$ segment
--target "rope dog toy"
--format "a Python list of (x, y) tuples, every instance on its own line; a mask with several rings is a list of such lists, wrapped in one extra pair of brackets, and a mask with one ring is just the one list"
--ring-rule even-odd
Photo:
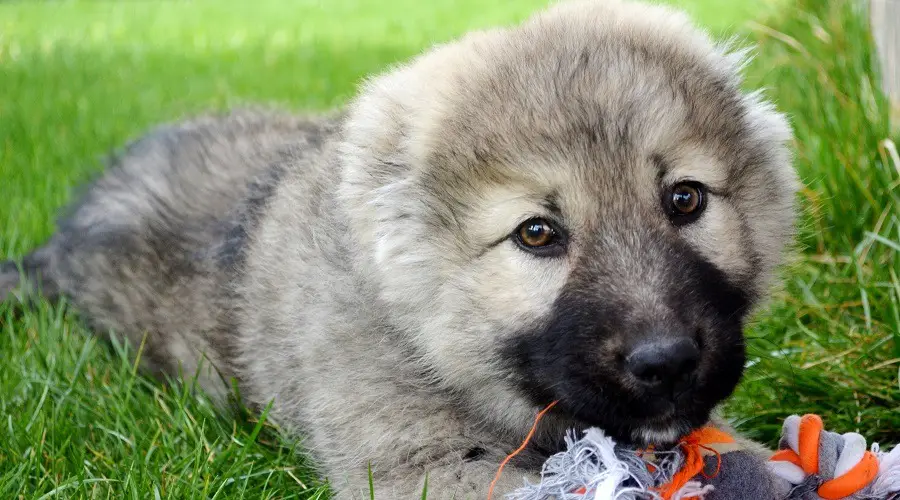
[(881, 451), (876, 443), (868, 450), (866, 440), (857, 433), (838, 434), (824, 430), (823, 420), (816, 415), (794, 416), (785, 419), (778, 451), (767, 459), (754, 451), (742, 449), (730, 435), (711, 427), (704, 427), (691, 433), (670, 449), (633, 449), (619, 446), (599, 429), (587, 429), (580, 439), (570, 432), (566, 437), (566, 450), (551, 457), (544, 463), (539, 484), (524, 483), (522, 487), (506, 496), (506, 500), (735, 500), (742, 499), (765, 500), (900, 500), (900, 445), (888, 453)]

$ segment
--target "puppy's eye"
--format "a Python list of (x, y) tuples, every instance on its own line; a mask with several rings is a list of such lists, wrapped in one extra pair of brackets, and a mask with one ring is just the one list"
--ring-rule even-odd
[(514, 239), (520, 247), (530, 252), (540, 255), (550, 255), (558, 252), (561, 246), (561, 234), (550, 222), (545, 219), (539, 218), (533, 218), (528, 220), (519, 226), (514, 234)]
[(555, 238), (555, 232), (548, 222), (542, 219), (532, 219), (521, 225), (518, 231), (518, 235), (521, 243), (527, 247), (542, 247), (552, 243)]
[(674, 224), (682, 224), (694, 221), (702, 213), (705, 204), (704, 187), (702, 184), (695, 182), (683, 182), (675, 185), (670, 189), (666, 198), (666, 209)]

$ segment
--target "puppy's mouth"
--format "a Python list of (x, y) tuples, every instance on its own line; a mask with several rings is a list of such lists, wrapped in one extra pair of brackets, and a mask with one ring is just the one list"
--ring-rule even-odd
[(639, 446), (646, 446), (650, 445), (663, 446), (673, 445), (696, 428), (705, 424), (708, 418), (708, 413), (702, 412), (692, 415), (680, 410), (673, 401), (665, 400), (656, 403), (655, 407), (660, 411), (650, 415), (633, 416), (627, 429), (622, 430), (628, 432), (627, 441), (632, 444)]
[(577, 422), (579, 426), (599, 428), (618, 442), (639, 446), (656, 445), (661, 446), (674, 444), (693, 430), (707, 424), (713, 404), (706, 404), (693, 398), (680, 402), (665, 398), (636, 398), (621, 392), (611, 401), (605, 398), (611, 396), (610, 391), (603, 391), (603, 396), (579, 391), (565, 395), (559, 394), (557, 409), (571, 419)]
[(673, 445), (693, 430), (692, 426), (686, 422), (676, 420), (657, 424), (650, 424), (632, 429), (630, 437), (630, 442), (640, 446), (647, 446), (651, 445), (666, 446)]

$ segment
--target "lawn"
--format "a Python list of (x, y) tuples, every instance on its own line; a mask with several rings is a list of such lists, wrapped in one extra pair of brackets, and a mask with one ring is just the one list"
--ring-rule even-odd
[[(322, 0), (233, 2), (202, 0), (149, 2), (0, 2), (0, 249), (0, 257), (17, 257), (50, 235), (55, 215), (79, 185), (101, 170), (101, 156), (154, 123), (249, 102), (267, 102), (302, 110), (321, 110), (345, 103), (362, 77), (467, 30), (521, 19), (547, 0), (506, 2), (475, 0)], [(802, 194), (805, 213), (795, 261), (784, 270), (785, 285), (749, 328), (751, 364), (746, 379), (726, 409), (745, 432), (772, 443), (784, 415), (819, 411), (836, 431), (858, 431), (887, 444), (900, 441), (900, 161), (891, 158), (889, 108), (879, 90), (863, 15), (847, 1), (758, 2), (751, 0), (677, 0), (715, 33), (759, 43), (756, 60), (748, 69), (748, 87), (761, 86), (791, 118), (796, 132), (796, 163), (808, 188)], [(327, 498), (327, 491), (294, 444), (253, 414), (219, 414), (185, 385), (163, 386), (137, 375), (122, 348), (108, 348), (91, 337), (63, 307), (25, 311), (0, 304), (0, 498), (105, 497), (163, 498), (226, 497)]]

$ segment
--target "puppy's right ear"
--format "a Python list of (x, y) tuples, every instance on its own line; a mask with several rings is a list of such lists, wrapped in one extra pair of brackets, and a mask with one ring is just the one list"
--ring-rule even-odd
[[(468, 58), (471, 65), (472, 52), (466, 49), (468, 36), (463, 40), (436, 47), (405, 64), (393, 67), (382, 74), (366, 80), (362, 85), (358, 95), (349, 105), (343, 124), (338, 152), (341, 180), (338, 190), (339, 201), (347, 212), (351, 231), (361, 246), (371, 248), (380, 265), (384, 265), (395, 247), (412, 238), (418, 238), (414, 226), (425, 210), (421, 178), (430, 153), (442, 139), (441, 119), (446, 113), (446, 103), (457, 87), (455, 76)], [(397, 227), (402, 227), (402, 235), (395, 232)]]
[(423, 297), (428, 296), (429, 291), (423, 291), (417, 277), (435, 273), (428, 265), (437, 261), (430, 246), (425, 243), (431, 238), (425, 217), (429, 208), (428, 200), (420, 178), (423, 164), (420, 154), (429, 142), (418, 128), (416, 123), (428, 118), (427, 107), (435, 101), (429, 93), (429, 85), (423, 80), (421, 65), (414, 62), (368, 81), (363, 85), (360, 95), (351, 103), (343, 124), (338, 153), (340, 183), (337, 191), (339, 210), (343, 211), (348, 225), (349, 237), (360, 251), (356, 255), (355, 263), (362, 273), (376, 283), (383, 300), (404, 310), (421, 310)]

